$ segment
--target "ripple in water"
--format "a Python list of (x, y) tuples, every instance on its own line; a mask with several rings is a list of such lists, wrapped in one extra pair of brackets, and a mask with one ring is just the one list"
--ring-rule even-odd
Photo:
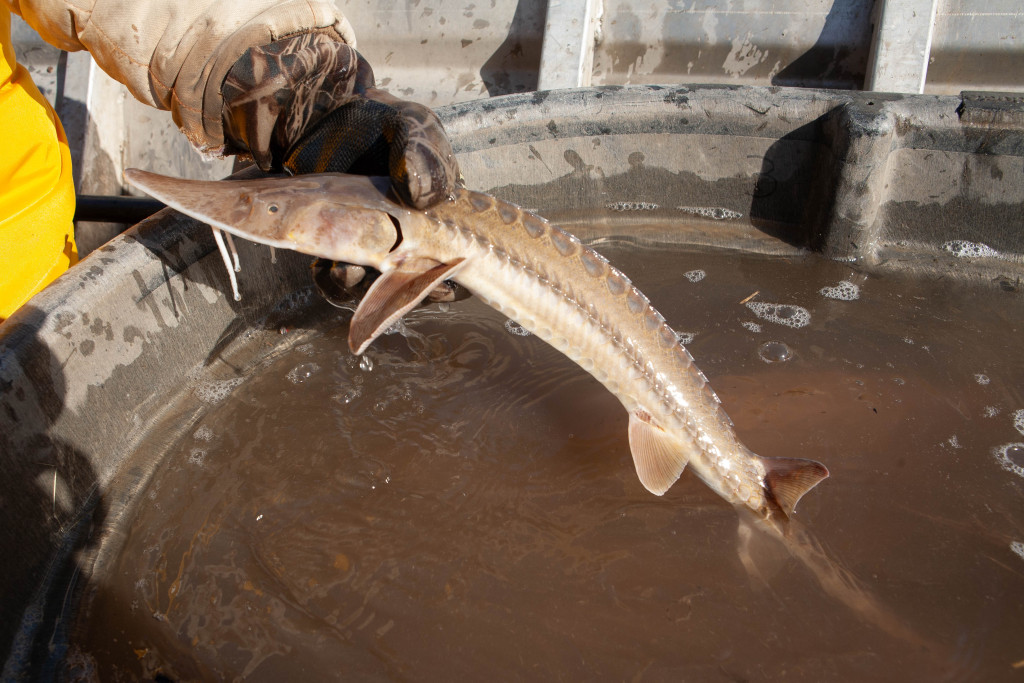
[(749, 302), (745, 304), (759, 319), (794, 328), (801, 328), (806, 326), (810, 323), (811, 317), (810, 312), (806, 309), (797, 305), (758, 302)]
[(761, 359), (768, 363), (784, 362), (790, 360), (794, 354), (792, 350), (787, 344), (777, 341), (770, 341), (762, 344), (758, 347), (758, 354)]

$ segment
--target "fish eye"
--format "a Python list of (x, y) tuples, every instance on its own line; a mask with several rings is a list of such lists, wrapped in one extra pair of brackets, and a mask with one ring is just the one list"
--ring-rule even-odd
[(268, 212), (270, 213), (274, 213), (278, 212), (279, 208), (277, 204), (272, 204), (268, 206)]

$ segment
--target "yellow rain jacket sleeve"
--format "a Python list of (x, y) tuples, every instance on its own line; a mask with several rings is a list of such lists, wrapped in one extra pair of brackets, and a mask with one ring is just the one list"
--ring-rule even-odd
[(3, 45), (0, 60), (0, 133), (4, 137), (0, 154), (0, 321), (4, 320), (32, 296), (77, 261), (72, 226), (75, 198), (67, 141), (56, 115), (31, 80), (26, 70), (16, 63), (10, 37), (10, 14), (6, 7), (0, 7), (0, 41)]
[(328, 33), (354, 46), (354, 32), (330, 0), (0, 0), (0, 40), (4, 44), (0, 69), (0, 129), (5, 139), (0, 157), (0, 322), (77, 260), (71, 222), (75, 206), (67, 141), (54, 113), (15, 59), (10, 39), (10, 11), (20, 14), (47, 42), (67, 51), (88, 50), (98, 65), (145, 104), (171, 111), (175, 122), (198, 149), (216, 154), (223, 146), (220, 87), (231, 66), (249, 47), (265, 45), (291, 35), (316, 31)]

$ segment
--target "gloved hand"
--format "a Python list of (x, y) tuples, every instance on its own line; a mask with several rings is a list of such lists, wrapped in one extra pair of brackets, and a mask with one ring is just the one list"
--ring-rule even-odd
[(375, 88), (372, 68), (353, 48), (326, 34), (312, 33), (289, 37), (262, 47), (251, 48), (236, 61), (221, 87), (226, 154), (249, 154), (263, 171), (288, 169), (291, 173), (340, 172), (390, 176), (395, 193), (407, 205), (422, 209), (450, 197), (459, 179), (458, 166), (440, 121), (430, 109), (415, 103), (403, 101)]

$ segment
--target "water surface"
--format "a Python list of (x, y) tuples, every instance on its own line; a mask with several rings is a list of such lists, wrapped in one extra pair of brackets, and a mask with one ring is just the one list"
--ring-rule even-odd
[[(346, 350), (348, 313), (317, 304), (297, 311), (254, 372), (216, 381), (198, 373), (140, 458), (161, 460), (117, 555), (99, 568), (78, 623), (70, 664), (108, 680), (162, 676), (166, 679), (631, 680), (1012, 680), (1024, 674), (1024, 371), (1019, 349), (1024, 309), (1020, 293), (950, 281), (863, 275), (853, 267), (808, 256), (788, 258), (640, 247), (611, 240), (599, 248), (643, 289), (687, 344), (749, 446), (761, 455), (815, 458), (833, 474), (801, 502), (797, 516), (813, 557), (774, 552), (775, 541), (742, 545), (737, 512), (688, 472), (662, 499), (645, 492), (632, 469), (623, 407), (602, 386), (554, 350), (476, 300), (419, 309), (371, 346), (361, 361)], [(846, 587), (827, 586), (829, 571)]]

